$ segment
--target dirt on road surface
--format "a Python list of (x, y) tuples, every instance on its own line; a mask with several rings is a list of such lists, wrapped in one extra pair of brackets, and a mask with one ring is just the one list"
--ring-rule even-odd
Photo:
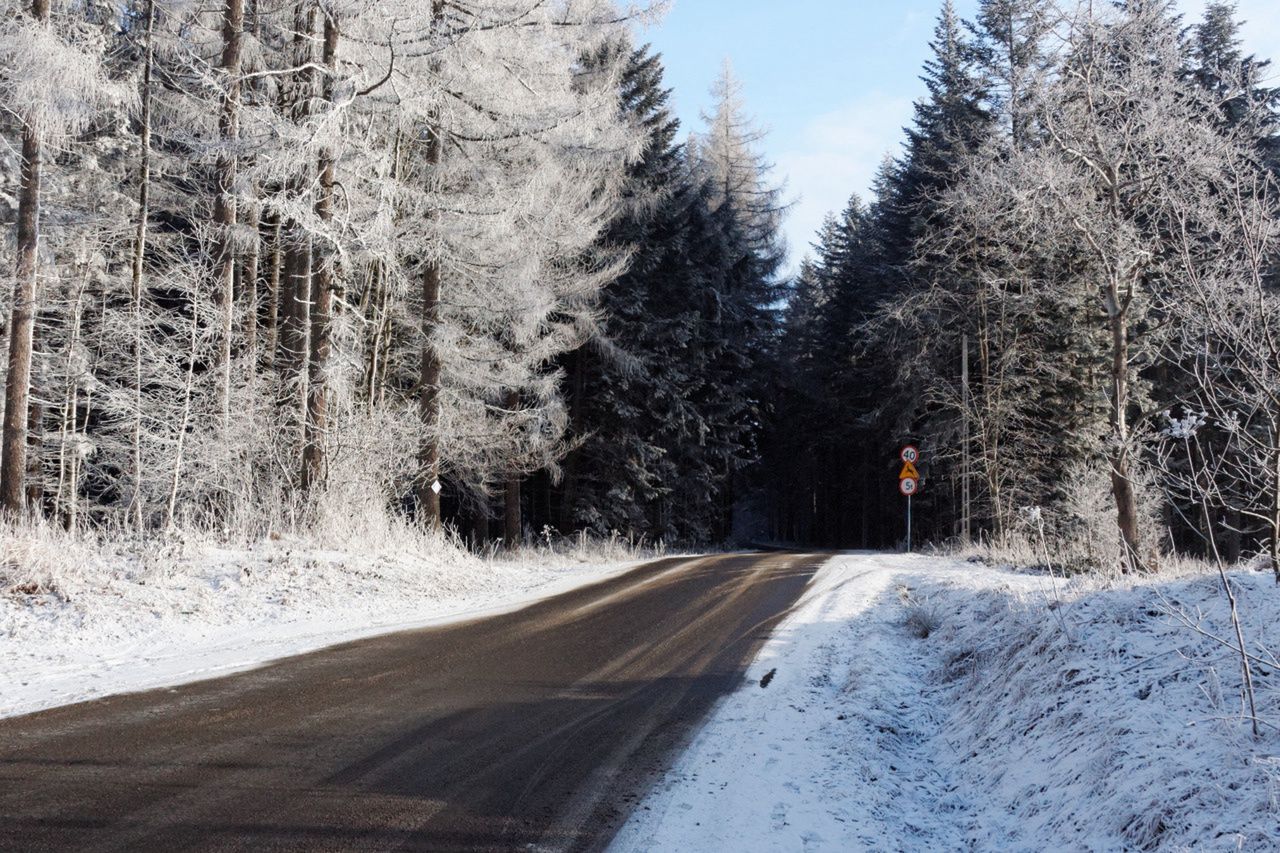
[(112, 698), (0, 721), (0, 851), (115, 851), (600, 850), (717, 699), (738, 686), (760, 645), (805, 588), (823, 557), (778, 553), (665, 560), (500, 617), (346, 644), (219, 680)]

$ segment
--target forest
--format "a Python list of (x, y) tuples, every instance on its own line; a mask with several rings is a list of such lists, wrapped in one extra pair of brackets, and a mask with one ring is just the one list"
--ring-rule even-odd
[(476, 548), (582, 534), (678, 545), (787, 543), (840, 548), (894, 547), (903, 539), (898, 447), (919, 445), (923, 488), (913, 501), (919, 539), (941, 544), (1031, 545), (1072, 566), (1152, 571), (1178, 553), (1232, 562), (1262, 554), (1280, 576), (1280, 99), (1266, 59), (1243, 53), (1233, 4), (1212, 2), (1202, 19), (1184, 21), (1171, 1), (982, 0), (972, 21), (941, 5), (919, 101), (900, 152), (886, 156), (871, 194), (832, 214), (791, 275), (782, 228), (790, 197), (768, 162), (743, 89), (726, 66), (703, 128), (679, 126), (659, 55), (637, 39), (636, 24), (661, 10), (600, 0), (233, 0), (209, 5), (180, 0), (33, 0), (0, 9), (0, 250), (4, 404), (0, 507), (8, 525), (48, 525), (104, 536), (163, 538), (192, 530), (238, 542), (361, 523), (449, 530)]
[(1234, 4), (1210, 3), (1202, 20), (1185, 22), (1168, 2), (1054, 3), (1002, 0), (983, 3), (974, 21), (963, 21), (944, 3), (924, 75), (930, 96), (918, 103), (902, 157), (885, 160), (869, 203), (857, 199), (828, 220), (794, 286), (778, 343), (783, 395), (776, 431), (775, 521), (786, 537), (846, 546), (884, 545), (884, 529), (901, 529), (893, 479), (898, 445), (916, 440), (924, 461), (917, 517), (935, 541), (1035, 544), (1070, 566), (1157, 570), (1163, 555), (1188, 554), (1229, 562), (1261, 553), (1280, 572), (1280, 379), (1277, 343), (1277, 98), (1266, 59), (1243, 54)]

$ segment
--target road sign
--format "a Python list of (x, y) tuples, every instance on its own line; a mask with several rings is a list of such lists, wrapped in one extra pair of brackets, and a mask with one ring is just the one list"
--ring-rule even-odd
[(900, 473), (899, 486), (901, 494), (906, 497), (906, 552), (912, 552), (912, 498), (919, 490), (920, 477), (916, 465), (920, 457), (919, 449), (915, 445), (909, 444), (903, 447), (900, 452), (900, 459), (904, 463)]
[(439, 480), (435, 480), (431, 486), (431, 490), (438, 495), (442, 492), (442, 486)]

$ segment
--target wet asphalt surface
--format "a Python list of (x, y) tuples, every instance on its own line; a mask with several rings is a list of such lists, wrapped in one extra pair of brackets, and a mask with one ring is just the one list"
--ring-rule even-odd
[(0, 851), (457, 851), (602, 849), (720, 697), (743, 684), (747, 667), (772, 628), (801, 595), (823, 556), (772, 553), (663, 560), (507, 615), (349, 643), (217, 680), (94, 701), (0, 721)]

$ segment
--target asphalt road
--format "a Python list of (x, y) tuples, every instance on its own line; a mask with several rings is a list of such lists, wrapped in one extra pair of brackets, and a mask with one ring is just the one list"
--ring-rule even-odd
[(778, 553), (660, 561), (505, 616), (351, 643), (222, 679), (81, 704), (0, 721), (0, 851), (106, 851), (591, 850), (603, 847), (718, 697), (743, 683), (745, 669), (775, 623), (801, 594), (822, 557)]

